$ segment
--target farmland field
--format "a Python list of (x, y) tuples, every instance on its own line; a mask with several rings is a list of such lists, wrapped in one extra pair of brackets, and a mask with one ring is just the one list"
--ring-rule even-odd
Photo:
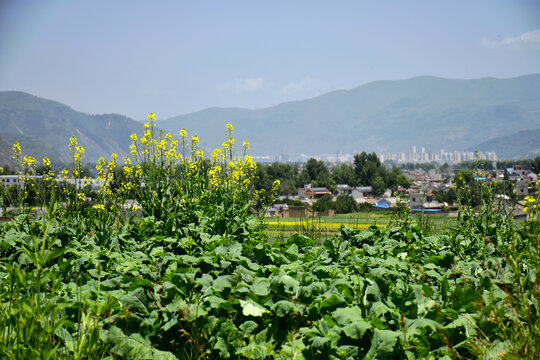
[[(211, 154), (211, 161), (204, 160), (196, 137), (188, 138), (184, 130), (177, 142), (168, 134), (156, 134), (151, 115), (143, 138), (132, 137), (132, 158), (119, 165), (113, 155), (110, 161), (100, 160), (97, 170), (104, 185), (94, 197), (69, 187), (57, 188), (54, 181), (31, 184), (29, 177), (18, 195), (21, 213), (0, 226), (0, 358), (16, 359), (435, 359), (516, 358), (539, 359), (540, 353), (539, 286), (540, 282), (538, 194), (528, 198), (529, 221), (520, 224), (486, 204), (480, 210), (463, 205), (452, 226), (443, 232), (429, 231), (422, 219), (403, 212), (394, 217), (376, 213), (329, 218), (326, 223), (333, 231), (318, 242), (303, 233), (288, 234), (270, 242), (261, 218), (254, 215), (254, 203), (271, 203), (279, 184), (255, 194), (250, 184), (256, 167), (247, 153), (249, 143), (242, 144), (243, 156), (235, 157), (232, 126), (227, 126), (228, 140)], [(40, 188), (40, 194), (48, 194), (47, 211), (42, 217), (34, 218), (25, 202), (28, 186)], [(73, 167), (62, 176), (77, 178), (84, 152), (72, 137)], [(18, 148), (22, 178), (32, 170), (32, 158), (23, 158)], [(138, 206), (125, 200), (136, 198)]]
[[(392, 223), (395, 219), (395, 215), (393, 211), (375, 211), (371, 212), (361, 212), (346, 214), (339, 214), (330, 216), (295, 218), (281, 218), (277, 217), (265, 218), (264, 222), (267, 232), (271, 234), (275, 234), (306, 233), (310, 232), (331, 235), (339, 233), (340, 227), (344, 225), (355, 229), (364, 230), (372, 226), (381, 227), (386, 227)], [(433, 214), (418, 214), (411, 216), (411, 222), (422, 222), (429, 227), (429, 231), (436, 233), (444, 233), (452, 226), (457, 224), (456, 217)]]

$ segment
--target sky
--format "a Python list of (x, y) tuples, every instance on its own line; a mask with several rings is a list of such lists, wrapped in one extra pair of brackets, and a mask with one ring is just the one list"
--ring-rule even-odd
[(76, 110), (91, 114), (118, 113), (142, 121), (150, 111), (155, 113), (160, 120), (214, 106), (223, 107), (262, 108), (289, 101), (313, 97), (336, 89), (349, 89), (372, 81), (404, 79), (424, 75), (463, 79), (489, 77), (506, 78), (540, 72), (540, 0), (477, 0), (435, 1), (431, 0), (331, 1), (274, 1), (86, 0), (0, 0), (0, 90), (18, 90), (66, 104)]

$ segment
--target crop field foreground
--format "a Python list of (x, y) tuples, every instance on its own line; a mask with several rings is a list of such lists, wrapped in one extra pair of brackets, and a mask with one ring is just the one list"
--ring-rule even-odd
[[(235, 157), (232, 126), (228, 124), (226, 142), (205, 160), (196, 137), (188, 139), (184, 130), (179, 139), (154, 131), (152, 113), (142, 138), (132, 135), (132, 157), (119, 166), (114, 158), (98, 163), (101, 189), (94, 197), (75, 189), (45, 182), (31, 185), (29, 176), (18, 194), (20, 213), (0, 227), (0, 358), (13, 359), (478, 359), (540, 359), (539, 278), (539, 216), (537, 210), (538, 194), (527, 199), (529, 220), (520, 225), (488, 204), (477, 210), (463, 204), (456, 220), (444, 234), (430, 235), (406, 213), (388, 224), (360, 229), (342, 225), (318, 246), (311, 237), (300, 234), (289, 235), (278, 241), (269, 241), (262, 217), (257, 217), (253, 208), (273, 201), (279, 182), (271, 189), (254, 193), (251, 183), (256, 166), (247, 153), (249, 143), (243, 143), (243, 156)], [(27, 186), (39, 187), (48, 199), (44, 216), (35, 217), (25, 202)], [(72, 137), (73, 166), (62, 175), (76, 180), (84, 151)], [(20, 162), (21, 178), (32, 173), (31, 158)]]

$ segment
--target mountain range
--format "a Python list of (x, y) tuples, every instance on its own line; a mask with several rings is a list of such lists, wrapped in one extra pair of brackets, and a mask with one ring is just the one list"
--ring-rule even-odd
[[(120, 157), (129, 155), (130, 134), (135, 132), (140, 133), (142, 128), (140, 123), (126, 117), (114, 114), (100, 115), (91, 115), (75, 111), (67, 106), (57, 102), (37, 97), (23, 92), (9, 91), (0, 93), (0, 135), (2, 148), (18, 140), (24, 152), (40, 159), (46, 155), (54, 161), (69, 162), (71, 157), (69, 150), (69, 140), (72, 135), (77, 136), (79, 144), (85, 146), (85, 159), (89, 161), (95, 161), (101, 156), (110, 156), (114, 151)], [(4, 152), (0, 152), (1, 160), (5, 163), (10, 161), (10, 157), (5, 159)]]
[[(311, 99), (289, 102), (262, 109), (213, 108), (158, 121), (159, 127), (176, 135), (184, 127), (190, 135), (199, 135), (202, 149), (211, 150), (225, 141), (225, 124), (234, 124), (237, 144), (249, 139), (253, 155), (305, 154), (377, 152), (410, 152), (413, 146), (423, 147), (432, 152), (462, 150), (496, 151), (500, 158), (514, 158), (540, 155), (540, 73), (508, 79), (487, 78), (470, 80), (456, 80), (425, 76), (405, 80), (377, 81), (348, 90), (333, 91)], [(69, 137), (75, 135), (86, 150), (85, 157), (87, 161), (96, 161), (99, 156), (108, 156), (115, 151), (121, 158), (129, 153), (130, 133), (142, 133), (141, 122), (116, 114), (92, 115), (78, 112), (63, 104), (18, 91), (2, 91), (0, 95), (0, 163), (10, 162), (11, 144), (18, 139), (25, 152), (39, 158), (47, 156), (56, 161), (69, 162)]]
[(467, 149), (469, 151), (479, 150), (484, 152), (493, 149), (497, 149), (497, 154), (504, 159), (515, 159), (534, 158), (540, 155), (540, 129), (534, 129), (530, 130), (525, 130), (513, 134), (492, 139)]
[(190, 131), (199, 134), (204, 146), (222, 143), (224, 136), (224, 124), (230, 122), (235, 126), (240, 140), (247, 139), (251, 141), (254, 154), (275, 154), (357, 153), (362, 151), (391, 152), (411, 152), (413, 146), (424, 147), (429, 151), (438, 152), (442, 149), (461, 151), (477, 144), (524, 130), (540, 129), (540, 73), (508, 79), (487, 78), (471, 80), (454, 80), (425, 76), (405, 80), (372, 82), (352, 89), (335, 91), (310, 99), (285, 103), (262, 109), (211, 108), (157, 122), (159, 126), (174, 133), (184, 127)]

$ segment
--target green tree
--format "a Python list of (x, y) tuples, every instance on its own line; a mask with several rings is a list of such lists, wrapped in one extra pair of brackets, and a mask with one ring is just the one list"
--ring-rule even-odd
[(384, 180), (381, 176), (377, 176), (373, 181), (371, 186), (372, 186), (374, 194), (375, 194), (379, 195), (384, 193), (386, 189)]
[(337, 213), (349, 213), (358, 211), (358, 205), (357, 203), (352, 196), (344, 194), (337, 196), (335, 203), (335, 209)]
[(314, 186), (325, 187), (332, 191), (335, 191), (335, 183), (326, 164), (322, 161), (318, 161), (312, 157), (308, 161), (305, 167), (301, 172), (300, 177), (304, 182), (304, 184), (311, 184)]
[(332, 178), (336, 184), (347, 184), (351, 186), (357, 186), (357, 181), (354, 168), (350, 165), (346, 164), (341, 164), (334, 167), (332, 171)]
[(327, 194), (328, 195), (323, 195), (320, 199), (316, 200), (312, 205), (312, 209), (316, 211), (322, 212), (331, 209), (335, 209), (335, 204), (332, 196)]

